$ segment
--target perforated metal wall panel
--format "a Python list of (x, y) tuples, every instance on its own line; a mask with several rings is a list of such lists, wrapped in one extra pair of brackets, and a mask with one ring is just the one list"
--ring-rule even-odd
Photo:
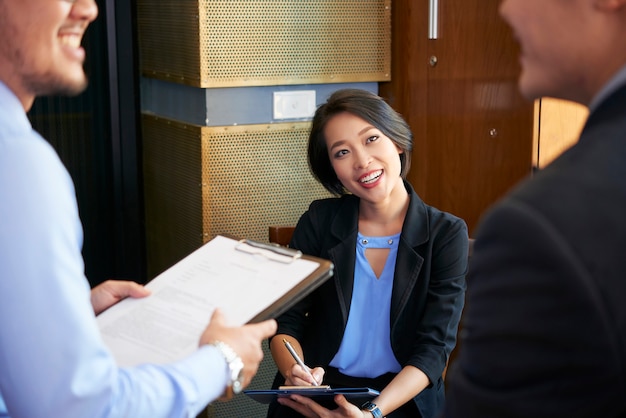
[[(227, 402), (222, 402), (216, 401), (209, 405), (204, 412), (197, 418), (265, 418), (267, 414), (268, 405), (259, 403), (244, 394), (239, 394), (231, 400)], [(262, 345), (264, 357), (260, 364), (256, 374), (246, 389), (257, 390), (264, 390), (271, 388), (277, 369), (271, 354), (267, 341), (264, 341)]]
[(218, 234), (227, 234), (268, 242), (268, 225), (295, 224), (312, 200), (330, 195), (310, 174), (306, 158), (306, 146), (311, 122), (221, 127), (206, 127), (186, 124), (150, 115), (143, 115), (144, 145), (144, 170), (147, 255), (149, 276), (154, 276)]
[(204, 239), (202, 219), (202, 174), (201, 127), (182, 124), (163, 119), (143, 116), (143, 139), (144, 203), (145, 208), (147, 271), (148, 279), (152, 278), (200, 246)]
[(390, 28), (391, 0), (361, 0), (355, 1), (333, 0), (138, 0), (137, 5), (141, 70), (144, 76), (201, 87), (223, 87), (383, 81), (390, 81), (390, 58), (391, 32)]

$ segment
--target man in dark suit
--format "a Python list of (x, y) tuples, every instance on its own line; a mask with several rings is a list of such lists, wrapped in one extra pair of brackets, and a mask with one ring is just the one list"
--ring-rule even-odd
[(626, 0), (503, 0), (500, 13), (511, 26), (521, 46), (520, 90), (529, 99), (547, 96), (571, 100), (589, 106), (590, 114), (578, 143), (547, 167), (519, 186), (485, 215), (478, 229), (468, 278), (467, 309), (464, 315), (460, 354), (448, 374), (446, 417), (480, 418), (497, 417), (626, 417)]

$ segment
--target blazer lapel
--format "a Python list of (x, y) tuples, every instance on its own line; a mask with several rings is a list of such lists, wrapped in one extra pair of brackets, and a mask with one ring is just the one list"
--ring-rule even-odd
[(358, 209), (359, 199), (353, 196), (346, 196), (343, 204), (340, 208), (330, 228), (330, 232), (334, 239), (338, 240), (338, 244), (329, 249), (328, 253), (337, 270), (335, 276), (335, 285), (342, 314), (344, 328), (347, 323), (351, 301), (354, 279), (354, 263), (356, 251), (356, 243), (358, 228)]
[(412, 292), (417, 282), (424, 259), (410, 246), (402, 239), (399, 245), (392, 292), (391, 311), (390, 316), (391, 328), (395, 325), (400, 313), (402, 312), (412, 295)]
[(429, 223), (428, 214), (424, 203), (414, 191), (410, 184), (405, 181), (405, 185), (410, 196), (410, 202), (403, 228), (398, 249), (392, 293), (391, 310), (390, 316), (391, 326), (393, 328), (400, 314), (403, 310), (411, 297), (414, 288), (418, 280), (420, 271), (424, 261), (423, 257), (418, 251), (418, 247), (429, 239), (428, 227)]

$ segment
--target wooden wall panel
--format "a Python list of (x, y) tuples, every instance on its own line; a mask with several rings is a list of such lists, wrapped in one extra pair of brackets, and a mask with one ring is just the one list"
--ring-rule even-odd
[(448, 0), (440, 2), (438, 39), (428, 39), (429, 0), (395, 0), (392, 9), (392, 81), (381, 84), (381, 94), (407, 119), (415, 134), (413, 161), (409, 179), (426, 202), (464, 218), (472, 233), (485, 209), (531, 172), (532, 158), (533, 105), (520, 96), (517, 89), (518, 65), (518, 48), (507, 26), (498, 15), (497, 9), (499, 2), (494, 0)]

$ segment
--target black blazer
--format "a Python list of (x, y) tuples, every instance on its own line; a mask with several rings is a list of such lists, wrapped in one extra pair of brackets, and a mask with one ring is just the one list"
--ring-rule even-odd
[[(401, 366), (412, 365), (423, 371), (433, 384), (415, 398), (423, 417), (432, 417), (443, 405), (443, 386), (441, 376), (450, 353), (456, 342), (456, 332), (464, 301), (468, 246), (467, 228), (465, 222), (459, 218), (426, 205), (413, 190), (409, 183), (404, 183), (410, 195), (410, 203), (400, 238), (392, 292), (391, 333), (391, 346)], [(314, 201), (298, 223), (290, 245), (307, 254), (329, 259), (335, 266), (334, 277), (278, 319), (278, 332), (294, 336), (302, 345), (307, 365), (327, 367), (339, 348), (347, 322), (352, 296), (357, 235), (359, 199), (352, 195)]]
[(468, 279), (467, 309), (464, 318), (460, 354), (448, 374), (447, 417), (511, 417), (609, 417), (626, 416), (626, 243), (626, 85), (602, 103), (589, 117), (578, 143), (530, 180), (524, 183), (490, 211), (478, 229)]

